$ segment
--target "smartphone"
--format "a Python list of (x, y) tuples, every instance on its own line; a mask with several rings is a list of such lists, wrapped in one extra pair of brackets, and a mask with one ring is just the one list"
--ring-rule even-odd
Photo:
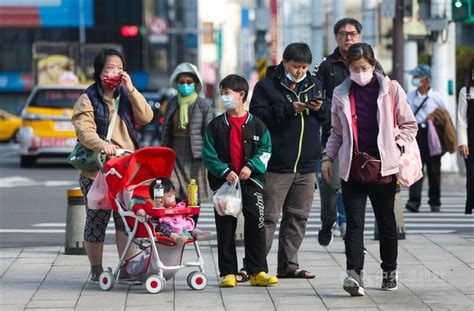
[(322, 91), (318, 91), (316, 95), (313, 97), (311, 101), (307, 103), (307, 106), (309, 106), (311, 102), (320, 102), (322, 103), (326, 97), (325, 93), (327, 92), (324, 90)]

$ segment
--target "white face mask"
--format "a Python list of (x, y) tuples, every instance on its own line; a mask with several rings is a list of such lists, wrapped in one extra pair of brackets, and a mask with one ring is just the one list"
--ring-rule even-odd
[(367, 71), (358, 73), (351, 71), (350, 74), (350, 79), (354, 81), (356, 83), (361, 86), (365, 86), (366, 85), (372, 80), (373, 76), (373, 71)]
[(225, 109), (226, 110), (230, 110), (235, 108), (236, 106), (236, 104), (232, 96), (233, 95), (221, 95), (221, 101)]
[(297, 83), (301, 82), (305, 77), (305, 75), (303, 76), (299, 79), (295, 79), (290, 73), (286, 73), (286, 77), (292, 82)]

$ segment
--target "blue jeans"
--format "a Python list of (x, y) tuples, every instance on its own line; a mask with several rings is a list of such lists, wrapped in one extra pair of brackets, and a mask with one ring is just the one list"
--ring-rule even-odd
[(322, 164), (321, 159), (317, 159), (317, 166), (316, 179), (317, 177), (320, 192), (321, 204), (321, 218), (322, 226), (332, 226), (335, 222), (339, 225), (346, 222), (346, 216), (342, 196), (340, 181), (338, 174), (338, 164), (336, 160), (333, 164), (333, 177), (330, 184), (326, 182), (323, 177), (321, 168)]

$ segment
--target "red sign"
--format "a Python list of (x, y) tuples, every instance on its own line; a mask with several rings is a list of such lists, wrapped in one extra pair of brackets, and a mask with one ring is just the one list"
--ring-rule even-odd
[(150, 23), (148, 28), (149, 28), (150, 33), (154, 35), (162, 35), (166, 33), (168, 28), (168, 24), (166, 20), (164, 18), (154, 17)]

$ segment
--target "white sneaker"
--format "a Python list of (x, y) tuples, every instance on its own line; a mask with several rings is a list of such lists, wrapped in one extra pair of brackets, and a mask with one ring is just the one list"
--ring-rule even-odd
[(348, 270), (348, 275), (345, 279), (343, 283), (343, 289), (347, 292), (352, 296), (363, 296), (365, 295), (365, 291), (363, 286), (362, 273), (359, 275), (353, 270)]
[(347, 224), (344, 222), (339, 225), (339, 230), (341, 234), (341, 237), (345, 237), (346, 233)]
[(332, 233), (334, 237), (341, 237), (342, 235), (342, 233), (340, 229), (339, 225), (335, 224), (333, 227)]

